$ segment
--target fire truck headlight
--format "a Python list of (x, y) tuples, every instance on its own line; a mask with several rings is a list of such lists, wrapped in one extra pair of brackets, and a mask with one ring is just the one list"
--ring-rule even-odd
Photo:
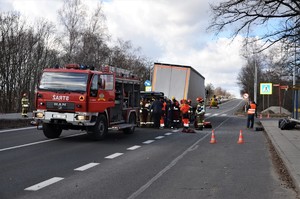
[(45, 115), (41, 112), (38, 112), (34, 115), (38, 118), (43, 118), (44, 116)]
[(89, 116), (83, 115), (77, 115), (76, 118), (78, 120), (89, 120)]
[(42, 102), (39, 103), (41, 107), (42, 106), (45, 104)]

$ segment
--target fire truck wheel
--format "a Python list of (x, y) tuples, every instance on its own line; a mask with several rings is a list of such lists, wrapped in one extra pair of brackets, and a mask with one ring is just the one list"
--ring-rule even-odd
[(96, 122), (95, 126), (94, 126), (89, 129), (88, 130), (88, 135), (91, 139), (98, 140), (102, 140), (106, 137), (108, 130), (107, 121), (105, 116), (103, 115), (99, 115)]
[(43, 123), (43, 132), (46, 137), (50, 139), (57, 138), (61, 135), (62, 131), (62, 127), (61, 129), (59, 126), (51, 124), (45, 123)]
[(131, 113), (129, 119), (129, 124), (131, 124), (133, 125), (129, 128), (127, 128), (123, 129), (124, 134), (130, 134), (134, 133), (135, 128), (136, 124), (136, 119), (135, 114)]

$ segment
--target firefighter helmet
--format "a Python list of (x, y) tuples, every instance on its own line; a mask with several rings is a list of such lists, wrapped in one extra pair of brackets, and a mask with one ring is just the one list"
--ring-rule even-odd
[(199, 97), (196, 99), (198, 102), (203, 102), (203, 98)]

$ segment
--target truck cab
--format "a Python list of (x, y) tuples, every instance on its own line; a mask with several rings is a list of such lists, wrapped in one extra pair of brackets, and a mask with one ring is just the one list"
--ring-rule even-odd
[[(101, 71), (97, 71), (83, 67), (77, 64), (70, 64), (62, 68), (49, 68), (44, 70), (36, 92), (36, 111), (34, 111), (34, 119), (39, 129), (43, 129), (44, 135), (48, 138), (56, 138), (60, 136), (62, 130), (73, 129), (85, 130), (91, 138), (99, 140), (105, 137), (109, 129), (113, 129), (122, 130), (126, 133), (133, 133), (136, 125), (139, 112), (139, 98), (140, 80), (130, 74), (130, 72), (110, 66), (101, 67)], [(121, 72), (127, 72), (127, 75), (123, 73)]]

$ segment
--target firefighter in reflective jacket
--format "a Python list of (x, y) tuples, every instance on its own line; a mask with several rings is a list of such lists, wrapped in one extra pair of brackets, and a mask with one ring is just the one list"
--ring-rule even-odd
[(22, 111), (21, 115), (24, 117), (28, 117), (27, 113), (28, 111), (29, 105), (29, 101), (26, 93), (24, 93), (22, 99), (21, 98)]
[(184, 101), (183, 99), (183, 103), (180, 108), (182, 115), (182, 120), (184, 128), (189, 128), (189, 113), (190, 107), (185, 99)]
[(141, 128), (142, 126), (146, 126), (147, 122), (148, 110), (146, 107), (146, 101), (143, 97), (140, 102), (140, 108), (141, 106), (140, 111), (140, 124)]
[(247, 116), (248, 114), (247, 121), (247, 128), (253, 128), (254, 124), (254, 118), (256, 110), (256, 106), (255, 102), (251, 101), (248, 107), (247, 108)]
[(179, 104), (175, 97), (172, 97), (171, 112), (171, 128), (178, 128), (180, 123), (180, 109)]
[(196, 99), (198, 103), (196, 107), (196, 111), (195, 111), (196, 113), (195, 128), (199, 130), (202, 130), (204, 126), (204, 122), (205, 108), (204, 102), (203, 98), (199, 97)]

